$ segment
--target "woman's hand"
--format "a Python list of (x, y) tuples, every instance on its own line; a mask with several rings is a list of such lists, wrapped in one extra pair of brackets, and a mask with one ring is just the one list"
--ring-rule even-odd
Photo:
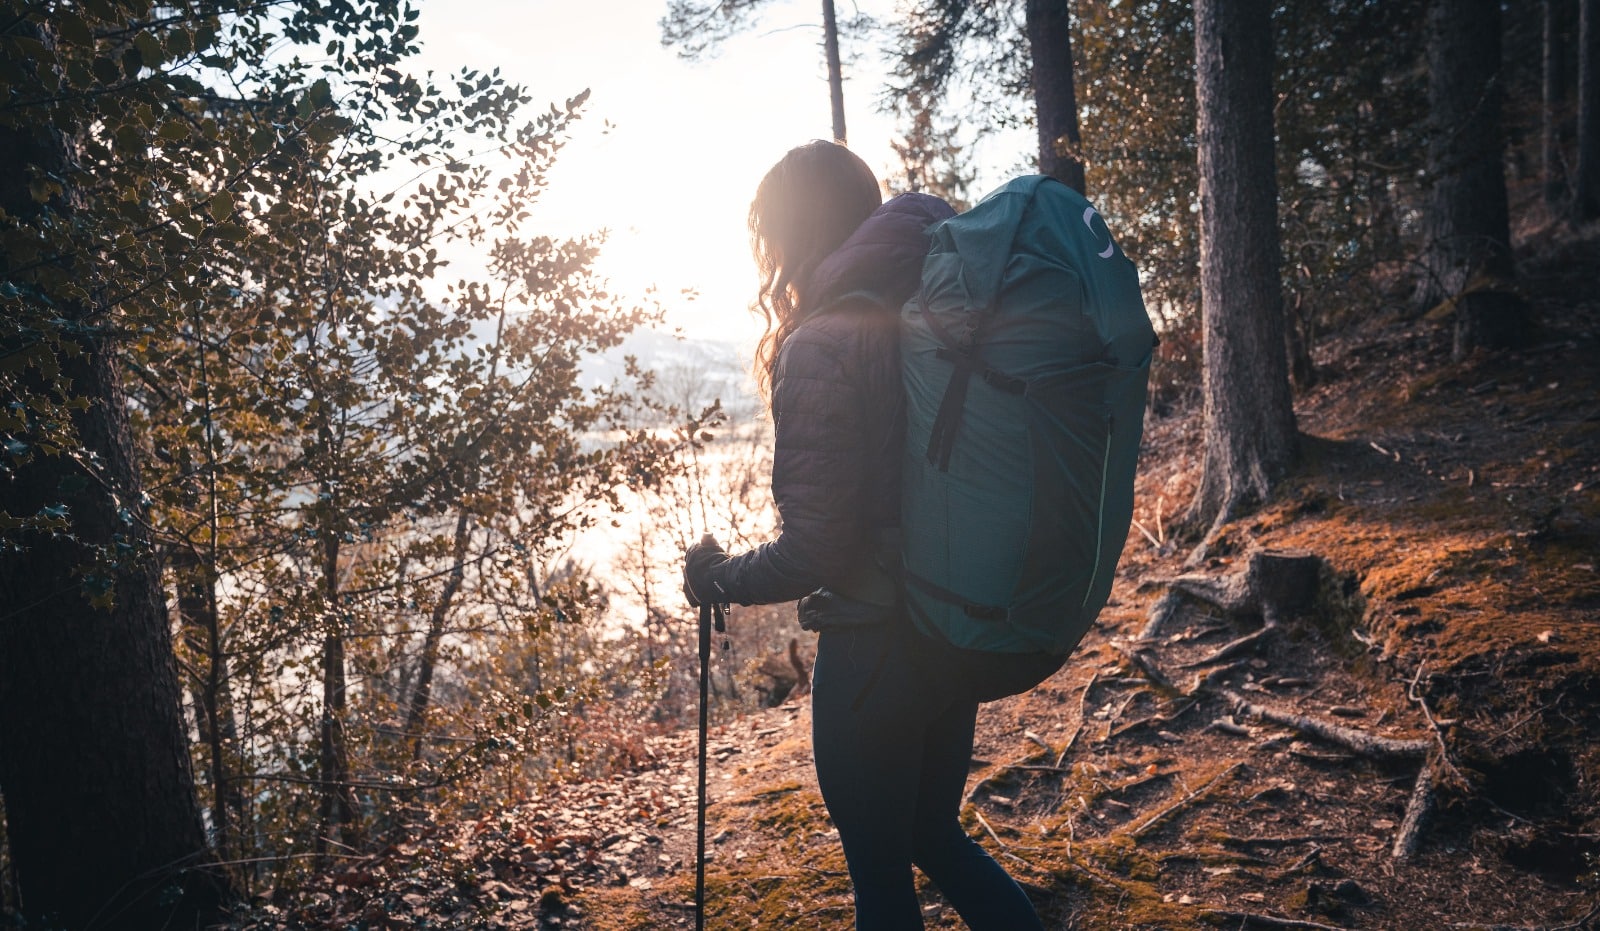
[(708, 532), (699, 543), (692, 545), (685, 554), (683, 572), (683, 591), (691, 606), (697, 607), (706, 602), (725, 603), (728, 599), (726, 593), (715, 577), (715, 570), (730, 560), (722, 546)]

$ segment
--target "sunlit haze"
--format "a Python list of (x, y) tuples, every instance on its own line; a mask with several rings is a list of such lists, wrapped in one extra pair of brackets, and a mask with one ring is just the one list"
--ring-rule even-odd
[[(622, 295), (635, 296), (654, 284), (669, 306), (668, 324), (691, 336), (751, 342), (760, 329), (747, 310), (755, 282), (744, 222), (749, 200), (762, 174), (788, 147), (831, 132), (818, 3), (773, 1), (757, 27), (726, 42), (719, 56), (689, 63), (661, 45), (659, 24), (666, 0), (424, 0), (420, 25), (423, 49), (417, 66), (441, 73), (499, 67), (506, 78), (527, 85), (536, 102), (563, 101), (588, 87), (593, 92), (573, 140), (562, 152), (532, 229), (551, 235), (574, 235), (605, 228), (612, 236), (599, 266)], [(851, 147), (883, 176), (891, 165), (893, 118), (876, 110), (884, 86), (882, 61), (862, 42), (846, 67), (845, 99)], [(683, 288), (699, 292), (692, 302), (676, 297)], [(469, 256), (452, 256), (457, 269), (472, 262)]]

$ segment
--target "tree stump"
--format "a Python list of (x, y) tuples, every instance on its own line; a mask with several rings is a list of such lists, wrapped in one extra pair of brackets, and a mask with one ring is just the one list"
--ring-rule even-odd
[(1192, 574), (1178, 576), (1168, 581), (1168, 590), (1152, 609), (1150, 619), (1140, 636), (1141, 640), (1153, 639), (1178, 610), (1184, 598), (1190, 598), (1216, 607), (1231, 618), (1241, 620), (1260, 618), (1262, 627), (1230, 642), (1204, 658), (1185, 664), (1186, 668), (1214, 663), (1236, 655), (1252, 647), (1278, 627), (1280, 621), (1304, 613), (1316, 605), (1325, 560), (1308, 550), (1264, 549), (1251, 553), (1244, 569), (1223, 577)]

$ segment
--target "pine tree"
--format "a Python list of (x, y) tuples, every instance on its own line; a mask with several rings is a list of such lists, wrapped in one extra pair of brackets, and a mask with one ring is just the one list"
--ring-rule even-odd
[(1032, 63), (1031, 75), (1039, 149), (1039, 171), (1060, 180), (1081, 193), (1085, 193), (1085, 178), (1074, 77), (1070, 6), (1069, 0), (1026, 0), (1025, 21)]
[(1282, 477), (1295, 454), (1296, 430), (1288, 377), (1280, 283), (1273, 122), (1271, 5), (1269, 0), (1196, 0), (1194, 11), (1200, 193), (1202, 311), (1204, 347), (1204, 451), (1202, 479), (1189, 515), (1195, 526), (1216, 528), (1250, 505), (1264, 501), (1274, 483)]
[(1578, 156), (1574, 181), (1573, 218), (1580, 222), (1600, 217), (1600, 0), (1582, 0), (1579, 25), (1578, 136)]
[(1504, 72), (1501, 59), (1500, 0), (1434, 0), (1427, 21), (1429, 126), (1427, 154), (1429, 189), (1425, 218), (1426, 239), (1417, 296), (1423, 305), (1455, 300), (1454, 354), (1458, 357), (1477, 347), (1500, 348), (1515, 345), (1524, 335), (1527, 324), (1524, 306), (1502, 286), (1514, 276), (1504, 164), (1505, 139), (1501, 124)]

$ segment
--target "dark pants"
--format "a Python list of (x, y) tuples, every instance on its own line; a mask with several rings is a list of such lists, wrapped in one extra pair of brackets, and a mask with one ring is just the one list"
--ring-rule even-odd
[(923, 870), (973, 931), (1026, 931), (1043, 927), (1020, 887), (961, 827), (958, 820), (973, 744), (978, 703), (1027, 690), (1060, 667), (1063, 657), (985, 653), (957, 649), (923, 636), (902, 623), (821, 631), (814, 670), (813, 737), (816, 768), (823, 797), (841, 838), (855, 891), (856, 926), (859, 931), (897, 931), (924, 927), (914, 887), (912, 864)]

